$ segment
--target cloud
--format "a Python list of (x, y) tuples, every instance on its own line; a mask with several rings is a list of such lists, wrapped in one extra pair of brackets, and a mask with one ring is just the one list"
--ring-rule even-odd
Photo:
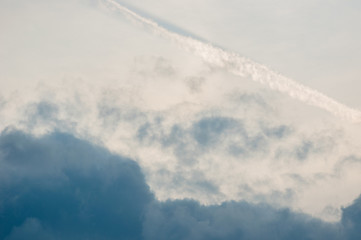
[(202, 117), (192, 122), (190, 127), (185, 128), (178, 124), (171, 126), (168, 132), (162, 124), (158, 122), (148, 122), (139, 127), (137, 134), (138, 140), (146, 144), (154, 144), (154, 142), (160, 142), (163, 147), (169, 147), (174, 148), (174, 153), (181, 159), (187, 156), (195, 156), (204, 154), (215, 149), (224, 147), (229, 150), (231, 155), (239, 155), (251, 153), (258, 153), (263, 151), (267, 151), (267, 145), (271, 142), (279, 141), (288, 136), (291, 132), (291, 127), (285, 125), (273, 126), (267, 126), (263, 123), (259, 123), (254, 129), (247, 125), (248, 123), (242, 119), (215, 115), (216, 116)]
[[(360, 165), (341, 161), (347, 156), (360, 156), (359, 140), (361, 135), (359, 126), (350, 126), (327, 113), (298, 102), (247, 79), (234, 76), (221, 69), (212, 67), (175, 46), (171, 42), (157, 37), (142, 28), (135, 27), (118, 14), (112, 14), (92, 0), (65, 0), (60, 2), (55, 0), (18, 1), (0, 0), (0, 27), (4, 37), (0, 38), (0, 83), (0, 131), (12, 127), (38, 136), (56, 131), (66, 132), (77, 137), (98, 143), (111, 151), (133, 159), (140, 165), (156, 198), (163, 200), (191, 198), (203, 204), (217, 204), (223, 201), (244, 200), (254, 203), (264, 202), (300, 210), (321, 218), (323, 209), (337, 209), (351, 202), (359, 194)], [(280, 5), (296, 10), (295, 5), (284, 5), (287, 1), (280, 1), (276, 7), (268, 3), (258, 10), (262, 2), (246, 1), (231, 2), (203, 1), (191, 2), (187, 0), (178, 3), (161, 0), (134, 0), (134, 6), (171, 21), (180, 16), (182, 26), (208, 38), (201, 30), (200, 23), (189, 17), (194, 13), (212, 21), (217, 18), (216, 24), (203, 23), (203, 27), (211, 26), (213, 33), (226, 29), (234, 36), (239, 34), (245, 37), (250, 31), (240, 33), (223, 21), (232, 16), (243, 18), (259, 11), (276, 16)], [(24, 157), (19, 153), (13, 155), (14, 164), (3, 168), (0, 175), (3, 184), (10, 184), (6, 177), (12, 175), (47, 178), (46, 174), (61, 178), (61, 161), (56, 160), (44, 165), (46, 172), (22, 161)], [(223, 40), (235, 41), (238, 46), (245, 47), (244, 42), (225, 34), (218, 34), (220, 45), (230, 49), (236, 49)], [(250, 28), (260, 26), (251, 21), (235, 21), (238, 30), (246, 25)], [(31, 216), (45, 232), (49, 230), (47, 225), (40, 219)], [(263, 53), (269, 48), (258, 46), (256, 41), (251, 41), (254, 48)], [(213, 14), (213, 10), (222, 11), (229, 9), (231, 14)], [(336, 215), (326, 220), (338, 221), (340, 215)], [(269, 43), (269, 37), (256, 38)], [(266, 6), (272, 7), (276, 12), (268, 12)], [(294, 56), (294, 51), (286, 51), (288, 56)], [(23, 141), (20, 136), (17, 141), (20, 147)], [(166, 16), (154, 11), (167, 11)], [(253, 5), (252, 10), (241, 7)], [(37, 162), (38, 156), (28, 162)], [(297, 5), (310, 5), (311, 1)], [(12, 185), (20, 180), (12, 179)], [(311, 44), (318, 47), (323, 44)], [(309, 73), (306, 66), (303, 71)], [(54, 148), (44, 143), (49, 149)]]
[(342, 209), (343, 213), (341, 221), (346, 230), (347, 238), (353, 240), (360, 239), (361, 237), (361, 196), (359, 196), (351, 205), (347, 207)]
[(53, 235), (45, 230), (39, 220), (32, 218), (27, 218), (21, 226), (17, 226), (13, 228), (11, 232), (5, 239), (6, 240), (12, 240), (31, 239), (45, 240), (50, 239), (48, 240), (56, 239)]
[(21, 132), (8, 130), (0, 135), (1, 170), (0, 193), (0, 239), (12, 240), (25, 238), (42, 239), (141, 239), (149, 240), (176, 239), (360, 239), (361, 216), (360, 197), (351, 205), (343, 209), (342, 221), (338, 223), (327, 223), (307, 215), (293, 212), (285, 208), (277, 209), (265, 204), (253, 204), (245, 202), (225, 202), (219, 205), (205, 206), (194, 200), (181, 200), (161, 202), (154, 198), (138, 165), (132, 160), (112, 154), (106, 150), (67, 134), (55, 133), (41, 137), (35, 137)]
[(204, 61), (214, 67), (220, 68), (239, 77), (247, 77), (256, 82), (266, 85), (271, 89), (279, 91), (286, 94), (291, 97), (308, 104), (318, 107), (331, 113), (343, 119), (351, 121), (353, 123), (357, 123), (361, 122), (361, 112), (357, 110), (344, 105), (314, 89), (305, 86), (272, 70), (266, 66), (255, 62), (249, 59), (242, 57), (235, 53), (216, 47), (210, 43), (193, 38), (186, 35), (180, 34), (161, 26), (152, 20), (141, 15), (135, 12), (113, 0), (105, 0), (104, 4), (109, 5), (109, 9), (115, 9), (146, 28), (148, 28), (158, 35), (176, 43), (181, 47), (198, 56)]
[(319, 220), (313, 219), (308, 216), (291, 212), (286, 209), (277, 210), (265, 205), (254, 205), (243, 202), (229, 202), (214, 206), (205, 207), (194, 201), (187, 200), (181, 201), (170, 201), (158, 204), (150, 209), (146, 216), (145, 229), (146, 239), (248, 239), (340, 239), (338, 225), (325, 223)]
[(73, 239), (141, 239), (142, 216), (146, 206), (153, 198), (138, 165), (134, 161), (114, 155), (101, 148), (97, 147), (66, 134), (56, 133), (40, 138), (34, 138), (20, 132), (5, 132), (0, 136), (1, 167), (0, 204), (0, 240), (9, 235), (9, 239), (15, 239), (29, 231), (33, 234), (43, 234), (43, 229), (48, 230), (60, 238)]
[[(357, 13), (360, 9), (360, 4), (355, 1), (328, 1), (322, 0), (312, 1), (308, 0), (296, 3), (283, 0), (272, 3), (266, 0), (252, 1), (248, 0), (234, 1), (193, 1), (185, 0), (181, 2), (171, 2), (164, 0), (124, 0), (120, 2), (133, 6), (151, 15), (156, 16), (199, 35), (216, 44), (238, 52), (257, 60), (270, 66), (285, 74), (314, 87), (350, 105), (359, 107), (361, 102), (359, 96), (354, 88), (360, 74), (357, 64), (360, 60), (360, 54), (354, 51), (360, 51), (360, 33), (356, 30), (361, 17)], [(337, 20), (333, 17), (337, 15)], [(159, 21), (162, 25), (164, 21)], [(202, 9), (201, 13), (198, 9)]]

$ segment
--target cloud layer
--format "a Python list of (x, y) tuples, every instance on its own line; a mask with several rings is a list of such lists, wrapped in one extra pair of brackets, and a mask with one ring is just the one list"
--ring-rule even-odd
[(141, 218), (147, 203), (154, 199), (137, 164), (131, 160), (113, 155), (105, 150), (65, 134), (55, 133), (49, 136), (37, 139), (19, 132), (8, 132), (1, 135), (0, 145), (1, 159), (1, 185), (0, 189), (1, 207), (0, 239), (23, 239), (33, 235), (34, 239), (49, 239), (48, 235), (63, 239), (141, 239)]
[(111, 8), (115, 8), (120, 12), (130, 17), (134, 20), (155, 32), (156, 34), (175, 42), (185, 49), (201, 57), (204, 61), (209, 63), (213, 66), (222, 68), (229, 72), (241, 77), (247, 76), (252, 80), (266, 85), (273, 89), (289, 95), (289, 96), (314, 106), (316, 106), (328, 111), (337, 116), (355, 123), (361, 123), (361, 112), (356, 109), (353, 109), (336, 101), (313, 89), (309, 88), (273, 71), (266, 66), (252, 61), (252, 60), (242, 57), (235, 53), (225, 51), (210, 44), (185, 35), (179, 34), (161, 26), (152, 20), (144, 17), (129, 9), (113, 0), (108, 0), (104, 2), (109, 4)]
[(183, 200), (160, 202), (156, 200), (147, 185), (139, 167), (134, 161), (110, 153), (106, 150), (67, 134), (55, 133), (39, 138), (16, 131), (7, 130), (0, 135), (1, 171), (0, 199), (0, 238), (9, 240), (29, 238), (38, 239), (188, 239), (357, 239), (361, 236), (360, 227), (360, 197), (351, 205), (343, 209), (342, 221), (334, 224), (323, 222), (306, 215), (296, 213), (284, 208), (276, 209), (264, 204), (255, 205), (245, 202), (226, 202), (219, 205), (204, 206), (193, 200)]
[[(0, 27), (3, 35), (0, 39), (0, 130), (15, 129), (37, 137), (60, 131), (101, 146), (110, 151), (133, 160), (139, 165), (155, 198), (161, 201), (189, 198), (198, 203), (212, 206), (231, 201), (247, 201), (250, 205), (269, 204), (276, 208), (281, 206), (330, 221), (339, 221), (342, 216), (341, 206), (348, 206), (360, 193), (360, 151), (361, 127), (342, 121), (323, 110), (309, 106), (270, 89), (246, 77), (234, 76), (225, 69), (217, 67), (184, 51), (172, 42), (154, 35), (151, 29), (145, 29), (92, 0), (58, 0), (15, 1), (5, 0), (0, 2)], [(15, 226), (31, 226), (35, 229), (47, 229), (43, 222), (35, 217), (29, 217), (28, 221), (17, 222)], [(54, 171), (66, 165), (55, 162), (44, 167), (63, 183), (65, 178), (76, 178), (70, 175), (63, 178)], [(209, 6), (208, 13), (221, 8), (219, 1), (196, 2), (201, 7)], [(4, 167), (1, 175), (6, 176), (24, 171), (21, 166)], [(179, 4), (189, 10), (189, 0), (181, 3), (152, 0), (155, 5)], [(133, 3), (151, 11), (150, 1), (138, 0)], [(238, 1), (235, 10), (254, 1)], [(8, 186), (19, 184), (15, 178), (7, 181)], [(100, 178), (109, 170), (97, 172)], [(160, 22), (174, 30), (166, 21)], [(201, 27), (194, 28), (202, 35)], [(221, 46), (230, 46), (221, 41)]]

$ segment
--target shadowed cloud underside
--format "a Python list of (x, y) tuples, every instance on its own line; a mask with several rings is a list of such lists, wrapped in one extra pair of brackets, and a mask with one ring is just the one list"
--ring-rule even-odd
[(2, 167), (0, 171), (0, 239), (10, 240), (27, 238), (36, 239), (360, 239), (361, 214), (360, 199), (356, 200), (353, 205), (343, 209), (342, 221), (334, 224), (315, 219), (309, 216), (293, 212), (287, 208), (276, 209), (266, 205), (256, 205), (245, 202), (225, 202), (219, 205), (204, 206), (193, 200), (181, 200), (161, 202), (157, 201), (149, 189), (138, 165), (130, 159), (112, 154), (106, 150), (67, 134), (55, 133), (38, 138), (16, 131), (7, 130), (0, 135), (0, 162)]

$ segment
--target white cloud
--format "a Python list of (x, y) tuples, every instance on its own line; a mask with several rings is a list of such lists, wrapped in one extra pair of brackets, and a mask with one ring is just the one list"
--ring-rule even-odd
[(360, 61), (361, 39), (358, 24), (360, 20), (360, 5), (355, 1), (347, 1), (337, 0), (333, 1), (323, 0), (291, 1), (283, 0), (273, 1), (261, 0), (223, 1), (219, 0), (205, 1), (196, 1), (134, 0), (130, 1), (124, 0), (119, 2), (126, 3), (164, 21), (176, 25), (227, 49), (234, 51), (269, 66), (298, 81), (327, 94), (351, 106), (361, 108), (361, 101), (355, 84), (358, 85), (360, 72), (358, 65)]
[[(359, 164), (343, 165), (342, 175), (337, 173), (340, 161), (351, 155), (359, 157), (361, 153), (357, 145), (361, 136), (360, 127), (339, 121), (331, 115), (272, 91), (246, 79), (234, 76), (220, 69), (214, 68), (169, 42), (131, 24), (124, 18), (86, 1), (37, 1), (33, 3), (2, 1), (0, 7), (2, 21), (0, 27), (4, 37), (0, 39), (0, 74), (1, 92), (4, 100), (0, 107), (0, 130), (11, 126), (36, 134), (41, 134), (58, 129), (100, 143), (115, 152), (130, 156), (137, 160), (146, 174), (147, 181), (159, 199), (192, 197), (206, 203), (244, 199), (257, 202), (263, 201), (289, 206), (333, 221), (336, 217), (325, 214), (326, 210), (350, 203), (359, 193)], [(210, 124), (210, 133), (203, 136), (213, 143), (202, 147), (193, 132), (206, 119), (229, 119), (237, 125), (214, 132), (217, 127)], [(153, 12), (158, 16), (171, 19), (178, 25), (177, 18), (187, 9), (189, 16), (196, 15), (197, 7), (189, 8), (186, 2), (169, 2), (153, 1), (155, 7), (159, 4), (164, 5), (164, 12)], [(212, 27), (190, 17), (181, 26), (209, 38), (202, 26)], [(199, 14), (199, 18), (207, 16), (214, 6), (221, 7), (219, 2), (206, 2), (196, 1), (195, 5), (208, 6), (209, 10)], [(150, 2), (138, 2), (133, 4), (148, 10)], [(214, 35), (223, 26), (230, 27), (221, 21), (214, 28)], [(143, 140), (138, 139), (142, 127), (148, 131)], [(290, 131), (282, 137), (278, 129), (283, 126)], [(260, 143), (259, 148), (252, 149), (251, 140)], [(222, 11), (234, 11), (225, 2)], [(237, 50), (227, 40), (221, 44)], [(187, 21), (194, 21), (194, 29)], [(166, 4), (178, 5), (173, 9)], [(170, 15), (162, 15), (168, 10)]]

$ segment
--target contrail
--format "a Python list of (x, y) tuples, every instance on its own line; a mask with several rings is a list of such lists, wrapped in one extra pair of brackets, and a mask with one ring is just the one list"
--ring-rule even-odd
[(201, 57), (206, 62), (214, 66), (220, 67), (236, 75), (244, 77), (249, 77), (253, 80), (268, 86), (272, 89), (285, 93), (294, 98), (306, 103), (323, 109), (339, 117), (356, 123), (361, 122), (361, 111), (353, 109), (317, 91), (298, 83), (297, 82), (278, 73), (263, 65), (246, 58), (242, 57), (235, 53), (229, 52), (222, 49), (196, 39), (173, 32), (159, 25), (152, 20), (144, 17), (125, 7), (113, 0), (104, 0), (104, 2), (110, 9), (114, 9), (124, 14), (139, 23), (150, 28), (153, 32), (162, 37), (175, 42), (183, 48)]

